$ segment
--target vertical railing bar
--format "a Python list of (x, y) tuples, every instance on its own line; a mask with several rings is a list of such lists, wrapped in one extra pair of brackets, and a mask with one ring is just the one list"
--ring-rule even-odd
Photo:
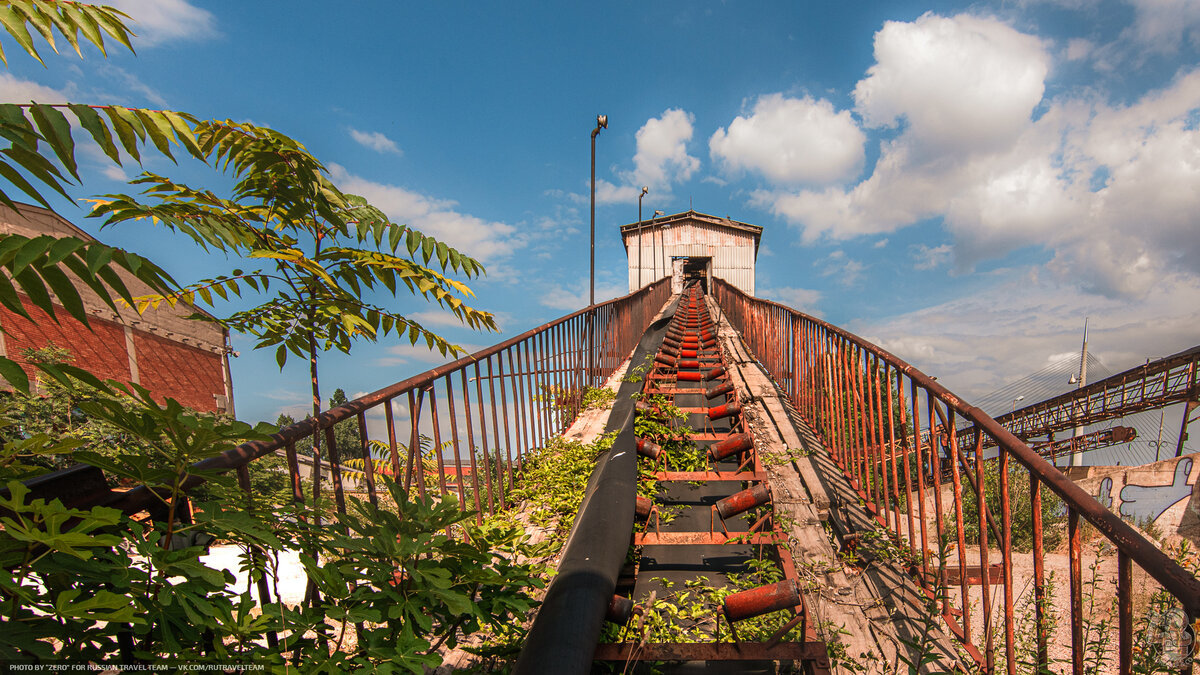
[[(922, 575), (923, 585), (927, 588), (931, 588), (930, 579), (927, 521), (927, 514), (925, 490), (925, 461), (922, 453), (921, 430), (918, 385), (915, 380), (910, 380), (912, 387), (911, 395), (913, 414), (914, 438), (918, 492), (918, 499), (920, 526), (920, 539), (922, 563)], [(933, 443), (932, 429), (930, 435)]]
[(540, 369), (535, 357), (538, 351), (539, 335), (533, 335), (526, 343), (527, 371), (527, 375), (530, 392), (529, 398), (531, 417), (535, 424), (536, 446), (544, 447), (547, 439), (546, 422), (543, 408), (545, 403), (543, 396), (539, 401), (540, 392), (538, 388), (541, 384), (540, 379)]
[[(512, 377), (512, 385), (514, 400), (514, 410), (516, 414), (517, 438), (518, 445), (517, 462), (522, 465), (526, 454), (532, 450), (534, 446), (529, 435), (529, 420), (525, 413), (524, 375), (523, 371), (525, 367), (522, 363), (520, 345), (514, 345), (509, 351), (510, 356), (509, 361), (514, 373)], [(513, 356), (514, 352), (516, 356), (514, 360)]]
[(1041, 494), (1041, 482), (1031, 470), (1030, 475), (1030, 491), (1033, 541), (1033, 560), (1035, 617), (1036, 667), (1041, 671), (1049, 670), (1048, 639), (1049, 641), (1046, 611), (1047, 603), (1045, 584), (1044, 545)]
[[(931, 489), (934, 502), (934, 508), (935, 528), (937, 536), (937, 544), (940, 550), (945, 541), (943, 510), (941, 488), (942, 484), (941, 469), (941, 457), (942, 435), (937, 433), (937, 420), (936, 415), (938, 402), (932, 391), (926, 389), (926, 403), (928, 408), (930, 437), (928, 444), (931, 468)], [(943, 593), (941, 598), (943, 615), (949, 615), (949, 601), (948, 594)], [(939, 553), (939, 575), (946, 574), (941, 564), (941, 556)], [(938, 578), (938, 588), (944, 587), (944, 579)]]
[[(898, 370), (896, 386), (900, 419), (904, 482), (907, 524), (907, 537), (910, 550), (916, 549), (916, 531), (914, 521), (913, 507), (911, 466), (915, 451), (909, 440), (909, 434), (907, 428), (907, 406), (904, 396), (904, 374)], [(915, 383), (910, 379), (910, 383), (915, 389)]]
[(424, 390), (418, 389), (415, 393), (410, 391), (410, 403), (414, 407), (410, 407), (410, 440), (409, 457), (411, 472), (417, 482), (419, 497), (425, 502), (427, 498), (424, 460), (419, 429), (420, 419), (424, 397)]
[[(950, 430), (950, 442), (952, 477), (952, 486), (954, 497), (955, 520), (959, 562), (962, 626), (965, 643), (972, 644), (972, 636), (970, 595), (967, 577), (967, 552), (964, 525), (961, 477), (960, 473), (961, 453), (955, 434), (955, 411), (951, 407), (948, 412), (947, 426)], [(981, 567), (981, 574), (988, 575), (988, 570)]]
[(985, 480), (985, 464), (982, 453), (984, 445), (982, 428), (974, 424), (975, 445), (974, 449), (975, 459), (974, 467), (977, 479), (976, 499), (979, 523), (978, 531), (982, 577), (982, 608), (984, 617), (985, 657), (985, 672), (994, 673), (994, 637), (989, 566), (988, 529), (985, 522), (987, 511)]
[(465, 368), (460, 370), (461, 384), (463, 395), (464, 420), (467, 436), (467, 448), (470, 461), (476, 518), (478, 524), (482, 524), (483, 518), (480, 489), (476, 458), (476, 448), (474, 437), (470, 399), (470, 390)]
[(1117, 562), (1118, 566), (1117, 577), (1118, 649), (1118, 669), (1119, 675), (1130, 675), (1132, 671), (1133, 637), (1132, 598), (1132, 578), (1131, 559), (1123, 552), (1118, 549)]
[(392, 465), (392, 474), (398, 485), (402, 482), (401, 470), (398, 452), (394, 421), (394, 413), (392, 403), (394, 399), (389, 398), (384, 402), (385, 422), (387, 428), (390, 457)]
[(884, 378), (887, 384), (887, 404), (888, 444), (891, 467), (891, 482), (892, 494), (890, 495), (893, 505), (891, 509), (891, 528), (898, 538), (901, 530), (900, 510), (899, 512), (900, 497), (898, 484), (899, 480), (897, 468), (895, 421), (895, 393), (892, 383), (892, 365), (885, 361)]
[(323, 429), (329, 454), (329, 460), (337, 510), (341, 515), (346, 513), (343, 482), (339, 457), (340, 453), (335, 440), (333, 424)]
[[(440, 441), (440, 433), (438, 415), (436, 404), (437, 394), (433, 382), (429, 384), (430, 412), (433, 436), (432, 443), (437, 465), (438, 475), (439, 494), (444, 499), (447, 493), (445, 459), (443, 455), (443, 448)], [(448, 536), (451, 530), (447, 528)]]
[(1081, 536), (1078, 511), (1069, 505), (1067, 507), (1069, 548), (1070, 622), (1072, 657), (1072, 672), (1076, 675), (1084, 675), (1084, 652), (1082, 618), (1082, 581)]
[[(1009, 480), (1010, 454), (1006, 448), (1001, 445), (999, 475), (1002, 516), (1002, 532), (1003, 540), (1002, 553), (1004, 596), (1005, 636), (1005, 654), (1008, 675), (1016, 675), (1014, 620), (1014, 604), (1012, 574), (1012, 525), (1011, 500)], [(984, 514), (980, 513), (980, 528), (984, 526)], [(987, 489), (982, 484), (979, 489)]]
[(285, 451), (289, 472), (289, 477), (292, 490), (293, 501), (297, 504), (303, 504), (305, 500), (302, 481), (300, 474), (299, 462), (294, 442), (289, 442), (285, 447)]
[(478, 361), (475, 361), (473, 368), (475, 374), (476, 392), (476, 399), (478, 406), (478, 412), (480, 428), (480, 440), (488, 501), (489, 516), (496, 513), (493, 492), (493, 478), (488, 447), (488, 437), (486, 427), (486, 413), (484, 409), (482, 382), (480, 377), (481, 373)]
[[(455, 401), (452, 374), (448, 373), (444, 378), (451, 432), (451, 439), (455, 464), (460, 508), (464, 510), (467, 506), (465, 491), (466, 476), (464, 476), (457, 417), (455, 409)], [(478, 510), (478, 502), (475, 509)]]
[(374, 506), (378, 507), (374, 470), (374, 462), (371, 456), (365, 416), (365, 412), (360, 411), (356, 416), (359, 430), (360, 448), (363, 457), (364, 465), (364, 474), (366, 481), (369, 501)]
[(886, 530), (890, 521), (888, 467), (888, 458), (885, 446), (883, 408), (880, 373), (881, 369), (881, 359), (873, 356), (871, 372), (875, 405), (875, 411), (873, 415), (872, 429), (875, 433), (875, 445), (878, 458), (877, 464), (880, 484), (877, 501), (881, 513), (876, 516)]
[(500, 443), (495, 390), (495, 377), (500, 377), (500, 409), (504, 424), (504, 443), (506, 459), (501, 474), (501, 508), (507, 507), (511, 485), (511, 442), (508, 418), (507, 401), (504, 386), (504, 352), (496, 354), (496, 376), (493, 375), (492, 357), (488, 358), (487, 363), (490, 398), (492, 402), (493, 424), (497, 447), (496, 460), (500, 461), (499, 447)]

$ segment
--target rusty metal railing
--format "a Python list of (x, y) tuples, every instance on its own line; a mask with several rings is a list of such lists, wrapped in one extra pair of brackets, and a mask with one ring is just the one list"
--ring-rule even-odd
[[(1014, 562), (1019, 554), (1032, 558), (1032, 582), (1035, 631), (1031, 662), (1019, 664), (1023, 671), (1049, 672), (1050, 658), (1045, 536), (1049, 514), (1043, 514), (1042, 495), (1046, 488), (1065, 504), (1069, 561), (1070, 671), (1083, 675), (1085, 667), (1085, 623), (1081, 520), (1091, 524), (1117, 551), (1117, 661), (1120, 674), (1133, 672), (1133, 570), (1135, 566), (1173, 596), (1185, 613), (1185, 627), (1200, 616), (1200, 582), (1148, 540), (1072, 482), (1007, 429), (901, 359), (851, 333), (777, 303), (751, 297), (718, 278), (712, 286), (716, 300), (753, 353), (825, 445), (879, 525), (889, 531), (894, 542), (910, 547), (918, 583), (936, 603), (944, 623), (985, 673), (997, 672), (997, 652), (1008, 674), (1018, 670), (1014, 609)], [(1013, 544), (1013, 514), (1029, 518), (1033, 543), (1028, 554), (1017, 551)], [(955, 436), (958, 419), (968, 424), (975, 440), (974, 448), (963, 448)], [(1028, 493), (1009, 484), (1018, 466), (1028, 474)], [(979, 515), (979, 526), (969, 532), (963, 510)], [(1028, 513), (1016, 513), (1014, 503), (1023, 491)], [(988, 490), (988, 471), (998, 472), (998, 490)], [(946, 548), (956, 549), (955, 560), (947, 563)], [(999, 579), (991, 574), (999, 557)], [(982, 626), (971, 624), (981, 612)], [(995, 448), (984, 454), (984, 441)]]
[[(364, 458), (370, 456), (371, 445), (384, 446), (385, 462), (365, 462), (357, 472), (369, 499), (377, 504), (376, 472), (390, 473), (408, 490), (415, 485), (422, 499), (430, 492), (455, 495), (461, 504), (476, 511), (479, 519), (504, 507), (524, 456), (567, 428), (580, 412), (585, 388), (600, 386), (633, 350), (644, 331), (670, 296), (669, 278), (628, 295), (575, 312), (493, 346), (412, 377), (285, 428), (268, 441), (253, 441), (194, 465), (195, 471), (239, 471), (257, 458), (281, 451), (286, 456), (294, 499), (305, 502), (321, 499), (325, 471), (314, 471), (307, 491), (301, 477), (298, 447), (314, 448), (313, 466), (327, 467), (337, 510), (346, 513), (343, 475), (347, 470), (334, 439), (334, 425), (350, 420), (357, 423)], [(111, 506), (132, 514), (156, 502), (145, 487), (122, 494)], [(369, 440), (368, 416), (381, 417), (386, 444)], [(201, 482), (191, 475), (185, 489)]]

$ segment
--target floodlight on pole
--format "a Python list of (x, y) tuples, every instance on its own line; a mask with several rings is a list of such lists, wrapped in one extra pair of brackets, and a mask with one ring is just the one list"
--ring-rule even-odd
[(1012, 407), (1012, 411), (1015, 412), (1017, 402), (1021, 401), (1025, 399), (1025, 398), (1024, 394), (1013, 399)]
[(595, 140), (601, 129), (607, 129), (607, 115), (597, 115), (597, 125), (591, 133), (591, 168), (590, 247), (590, 285), (589, 306), (596, 304), (594, 291), (595, 283), (595, 187), (596, 183), (595, 172)]

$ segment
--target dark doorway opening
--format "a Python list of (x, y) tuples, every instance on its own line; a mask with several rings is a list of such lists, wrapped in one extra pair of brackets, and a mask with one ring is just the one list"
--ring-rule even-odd
[(682, 273), (684, 287), (694, 281), (699, 283), (704, 293), (708, 294), (708, 271), (711, 261), (711, 257), (689, 257), (684, 260)]

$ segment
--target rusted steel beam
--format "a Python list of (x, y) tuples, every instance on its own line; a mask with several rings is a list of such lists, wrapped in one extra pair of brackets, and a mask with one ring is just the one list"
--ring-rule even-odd
[(735, 533), (713, 532), (651, 532), (633, 534), (633, 545), (638, 546), (663, 545), (723, 545), (727, 544), (764, 545), (773, 545), (781, 542), (774, 533)]
[[(1162, 407), (1176, 403), (1196, 400), (1200, 392), (1197, 382), (1197, 365), (1200, 361), (1200, 345), (1174, 355), (1133, 368), (1062, 395), (1021, 408), (995, 419), (1018, 437), (1027, 439), (1058, 431), (1123, 417), (1133, 413)], [(960, 437), (960, 441), (973, 445), (973, 439)]]
[(767, 474), (749, 471), (696, 471), (692, 472), (678, 471), (663, 471), (653, 474), (656, 481), (767, 481)]
[(829, 669), (827, 648), (824, 643), (813, 641), (798, 643), (781, 642), (772, 646), (758, 642), (727, 643), (614, 643), (597, 645), (594, 659), (601, 661), (794, 661), (811, 662), (823, 669)]

